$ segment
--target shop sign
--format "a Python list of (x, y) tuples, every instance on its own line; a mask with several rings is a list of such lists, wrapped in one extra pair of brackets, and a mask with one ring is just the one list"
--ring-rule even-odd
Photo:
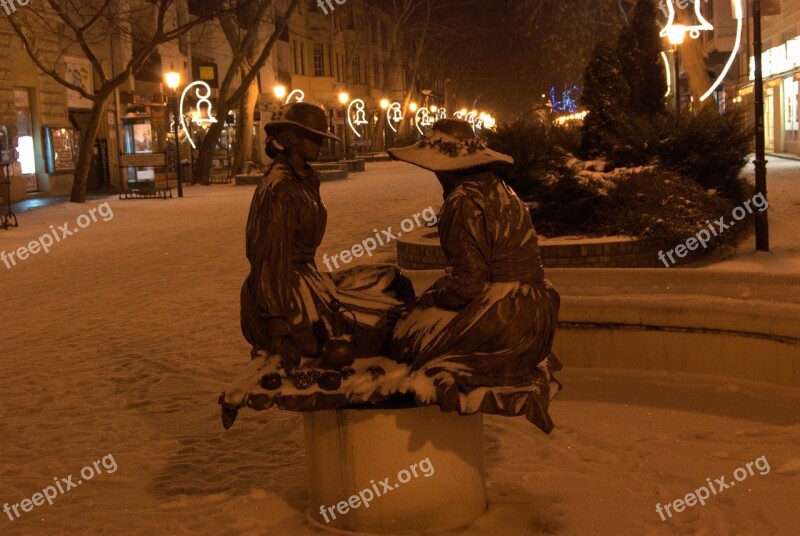
[[(762, 69), (764, 78), (783, 73), (791, 70), (800, 66), (800, 37), (797, 37), (781, 45), (772, 48), (762, 53)], [(755, 80), (755, 58), (750, 56), (750, 81)]]

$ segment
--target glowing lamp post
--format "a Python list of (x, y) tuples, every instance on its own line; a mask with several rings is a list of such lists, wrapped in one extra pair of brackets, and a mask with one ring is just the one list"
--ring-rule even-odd
[(183, 190), (182, 186), (183, 178), (183, 172), (181, 159), (180, 155), (179, 136), (178, 126), (180, 114), (177, 92), (180, 85), (181, 79), (180, 74), (174, 70), (172, 65), (170, 71), (165, 74), (165, 81), (168, 88), (172, 90), (173, 94), (173, 131), (175, 142), (176, 160), (178, 197), (183, 197)]
[(674, 90), (676, 98), (676, 112), (680, 112), (680, 88), (679, 65), (679, 46), (684, 43), (687, 27), (683, 25), (670, 25), (667, 30), (667, 35), (669, 42), (673, 48), (675, 68), (675, 75)]
[(342, 105), (343, 119), (343, 155), (346, 159), (347, 151), (347, 114), (347, 105), (350, 99), (349, 95), (345, 92), (341, 92), (338, 96), (339, 101)]
[(287, 94), (287, 88), (282, 85), (276, 85), (273, 90), (273, 92), (278, 102), (278, 106), (282, 105)]
[(382, 133), (383, 139), (383, 148), (386, 149), (387, 145), (387, 140), (386, 125), (388, 121), (387, 114), (389, 108), (391, 104), (388, 99), (385, 98), (380, 101), (380, 107), (383, 112), (383, 119), (384, 117)]
[[(766, 199), (767, 191), (767, 172), (764, 105), (764, 92), (762, 54), (762, 7), (761, 0), (754, 0), (753, 5), (754, 31), (754, 90), (756, 137), (755, 143), (756, 153), (754, 162), (756, 191)], [(756, 251), (770, 252), (770, 247), (768, 217), (768, 212), (764, 211), (756, 214), (755, 219)]]

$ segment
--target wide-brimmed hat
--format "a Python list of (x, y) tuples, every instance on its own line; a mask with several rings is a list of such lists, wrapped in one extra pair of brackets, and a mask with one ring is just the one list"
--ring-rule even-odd
[(426, 134), (422, 140), (411, 146), (403, 148), (388, 150), (389, 155), (394, 159), (407, 162), (431, 171), (457, 171), (485, 165), (498, 163), (513, 164), (515, 160), (510, 156), (487, 148), (485, 141), (476, 136), (470, 123), (456, 119), (441, 119), (433, 125), (432, 130)]
[(320, 106), (315, 104), (303, 102), (293, 102), (284, 105), (274, 112), (270, 122), (266, 124), (265, 130), (268, 135), (275, 135), (283, 127), (290, 126), (294, 126), (313, 134), (340, 141), (337, 137), (329, 132), (328, 127), (328, 119), (325, 110)]

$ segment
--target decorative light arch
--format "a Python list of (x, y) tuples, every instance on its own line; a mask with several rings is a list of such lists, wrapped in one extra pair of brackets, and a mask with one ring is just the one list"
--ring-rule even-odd
[[(363, 136), (356, 127), (361, 125), (368, 124), (368, 120), (366, 118), (365, 102), (361, 99), (355, 99), (349, 103), (347, 110), (347, 119), (350, 127), (357, 137), (361, 138)], [(355, 106), (355, 120), (353, 120), (353, 109)]]
[[(701, 1), (697, 0), (693, 0), (695, 15), (697, 18), (698, 23), (694, 25), (687, 25), (685, 29), (693, 39), (700, 38), (700, 31), (705, 31), (714, 30), (714, 26), (705, 19), (702, 13)], [(666, 0), (666, 6), (668, 10), (668, 20), (666, 26), (660, 33), (661, 37), (667, 37), (669, 34), (669, 28), (675, 24), (676, 12), (674, 4), (674, 0)]]
[(295, 97), (295, 102), (303, 102), (305, 98), (305, 94), (302, 90), (298, 89), (294, 90), (288, 95), (286, 100), (286, 104), (292, 102), (292, 98)]
[(402, 104), (399, 102), (393, 102), (387, 110), (387, 121), (389, 125), (393, 132), (397, 133), (397, 129), (394, 125), (394, 123), (399, 123), (403, 121)]
[(425, 135), (423, 128), (431, 126), (433, 124), (430, 117), (430, 113), (429, 109), (425, 107), (420, 107), (417, 111), (415, 115), (415, 125), (420, 135)]
[[(744, 12), (742, 0), (731, 0), (732, 4), (734, 18), (737, 22), (737, 31), (734, 45), (729, 58), (721, 72), (711, 86), (699, 99), (704, 101), (714, 94), (722, 83), (732, 67), (742, 43), (742, 38), (744, 18)], [(702, 14), (701, 3), (699, 0), (693, 0), (695, 15), (697, 18), (697, 24), (686, 26), (685, 31), (694, 39), (699, 39), (701, 31), (710, 31), (714, 30), (714, 26), (706, 20)], [(663, 37), (667, 37), (670, 32), (670, 28), (675, 25), (676, 12), (674, 2), (676, 0), (666, 0), (666, 5), (668, 12), (668, 20), (666, 25), (659, 34)], [(674, 84), (667, 84), (671, 86)]]
[[(206, 82), (200, 81), (196, 81), (186, 86), (181, 96), (179, 109), (180, 115), (180, 123), (186, 137), (189, 141), (193, 149), (197, 148), (190, 134), (185, 121), (184, 108), (185, 99), (191, 88), (196, 88), (195, 95), (198, 98), (197, 107), (198, 112), (205, 104), (207, 111), (207, 118), (202, 117), (201, 113), (197, 113), (191, 121), (198, 125), (217, 123), (217, 119), (213, 115), (212, 110), (213, 106), (209, 99), (211, 95), (211, 88)], [(206, 90), (202, 93), (202, 89)]]
[(668, 58), (666, 53), (663, 50), (661, 53), (661, 57), (665, 67), (667, 90), (664, 97), (668, 97), (672, 92), (672, 74)]

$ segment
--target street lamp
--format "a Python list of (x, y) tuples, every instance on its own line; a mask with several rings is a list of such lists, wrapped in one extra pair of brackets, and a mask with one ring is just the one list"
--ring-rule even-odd
[(675, 73), (674, 90), (676, 98), (676, 113), (680, 111), (680, 88), (679, 65), (679, 46), (683, 44), (687, 28), (685, 25), (676, 24), (669, 27), (667, 31), (667, 35), (669, 42), (673, 48), (675, 67)]
[(388, 120), (387, 117), (387, 111), (390, 105), (390, 101), (385, 98), (380, 101), (380, 107), (383, 111), (382, 117), (383, 125), (383, 133), (382, 131), (383, 139), (383, 149), (385, 150), (387, 147), (387, 139), (386, 124)]
[(411, 102), (409, 106), (410, 111), (413, 113), (414, 113), (417, 111), (418, 107), (417, 103), (415, 102)]
[(175, 142), (177, 177), (178, 193), (178, 197), (183, 197), (183, 190), (182, 186), (183, 178), (183, 172), (180, 154), (179, 137), (179, 133), (178, 126), (180, 114), (178, 99), (177, 90), (181, 82), (180, 74), (174, 70), (174, 65), (171, 65), (170, 71), (165, 74), (165, 81), (168, 88), (172, 90), (173, 94), (173, 131)]
[(286, 96), (287, 92), (287, 88), (281, 84), (275, 86), (273, 90), (274, 94), (280, 105), (282, 105)]
[(342, 105), (343, 113), (343, 157), (346, 158), (347, 154), (347, 114), (347, 105), (350, 99), (349, 95), (345, 92), (341, 92), (338, 96), (339, 101)]
[[(754, 91), (756, 136), (755, 143), (756, 153), (754, 162), (755, 170), (755, 181), (756, 191), (766, 199), (767, 191), (767, 167), (765, 141), (764, 94), (762, 55), (762, 9), (761, 0), (753, 0), (754, 33)], [(755, 214), (756, 251), (770, 252), (769, 239), (768, 211), (763, 211)]]

